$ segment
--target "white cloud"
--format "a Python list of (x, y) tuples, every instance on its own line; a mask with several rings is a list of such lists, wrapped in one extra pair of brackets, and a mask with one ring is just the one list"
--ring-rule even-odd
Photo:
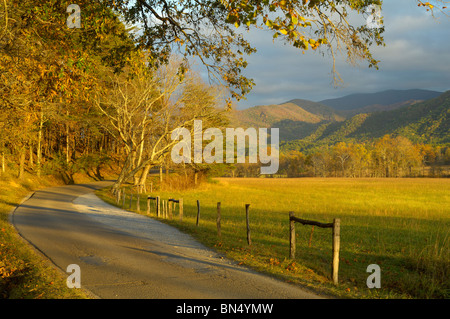
[(318, 100), (360, 92), (373, 92), (388, 89), (407, 89), (414, 88), (433, 89), (442, 91), (450, 89), (450, 18), (437, 15), (437, 20), (411, 0), (385, 2), (383, 9), (386, 29), (385, 36), (386, 47), (373, 47), (373, 56), (380, 61), (380, 70), (369, 69), (364, 61), (358, 68), (348, 65), (344, 59), (338, 58), (337, 67), (345, 82), (343, 87), (334, 88), (332, 84), (331, 59), (327, 54), (324, 58), (316, 52), (308, 51), (304, 54), (292, 47), (283, 45), (278, 40), (274, 45), (270, 33), (255, 30), (246, 35), (257, 48), (258, 52), (248, 58), (249, 65), (243, 74), (255, 80), (256, 86), (248, 96), (248, 100), (238, 103), (239, 108), (249, 107), (260, 104), (277, 104), (296, 98)]

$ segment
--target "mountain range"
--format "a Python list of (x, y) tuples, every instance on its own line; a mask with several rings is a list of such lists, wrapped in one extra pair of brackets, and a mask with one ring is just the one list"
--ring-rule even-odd
[(416, 90), (391, 90), (374, 93), (348, 95), (340, 98), (324, 100), (317, 102), (301, 99), (294, 99), (278, 105), (261, 105), (243, 110), (234, 110), (230, 115), (230, 124), (235, 127), (278, 127), (280, 131), (280, 140), (284, 146), (288, 148), (303, 149), (325, 144), (329, 145), (342, 141), (366, 141), (381, 137), (386, 134), (393, 134), (402, 135), (417, 143), (436, 143), (443, 144), (450, 143), (450, 91), (442, 92), (414, 89)]
[(417, 89), (410, 90), (388, 90), (374, 93), (352, 94), (339, 98), (323, 100), (319, 102), (332, 108), (335, 110), (344, 114), (368, 113), (376, 111), (380, 111), (391, 110), (406, 105), (410, 105), (437, 97), (443, 93), (441, 92)]

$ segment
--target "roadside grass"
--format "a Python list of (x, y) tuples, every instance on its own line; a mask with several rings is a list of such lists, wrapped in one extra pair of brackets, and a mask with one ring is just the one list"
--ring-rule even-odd
[[(23, 240), (9, 221), (10, 214), (16, 206), (20, 204), (23, 199), (37, 189), (47, 187), (64, 185), (62, 179), (51, 176), (38, 177), (28, 174), (20, 181), (9, 174), (1, 174), (0, 179), (0, 299), (85, 299), (90, 297), (79, 289), (69, 289), (66, 284), (66, 276), (38, 254), (30, 245)], [(80, 177), (80, 181), (88, 181), (85, 177)]]
[[(288, 282), (297, 283), (324, 293), (344, 298), (450, 298), (450, 179), (374, 179), (314, 178), (288, 179), (236, 178), (219, 178), (213, 183), (206, 183), (194, 190), (153, 192), (152, 196), (160, 195), (162, 199), (184, 198), (184, 221), (179, 221), (177, 207), (172, 220), (158, 218), (188, 233), (200, 241), (242, 264), (264, 273), (270, 274)], [(338, 287), (333, 285), (331, 279), (331, 263), (332, 253), (331, 230), (296, 224), (297, 255), (295, 260), (289, 260), (289, 211), (293, 211), (297, 217), (331, 223), (334, 218), (341, 218), (341, 243)], [(381, 289), (367, 289), (366, 279), (371, 274), (366, 271), (369, 264), (378, 264), (381, 269)], [(250, 222), (252, 245), (248, 246), (246, 236), (245, 204), (250, 204)], [(100, 197), (110, 203), (115, 204), (115, 200), (106, 188), (97, 192)], [(217, 235), (217, 202), (221, 202), (221, 240)], [(200, 201), (200, 223), (196, 227), (197, 200)], [(141, 214), (146, 214), (146, 201), (141, 199)], [(131, 209), (136, 212), (136, 195)], [(153, 205), (151, 217), (156, 218)]]

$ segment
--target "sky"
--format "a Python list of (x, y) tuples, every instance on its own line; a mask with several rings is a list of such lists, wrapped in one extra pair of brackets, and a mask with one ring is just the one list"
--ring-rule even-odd
[(333, 86), (332, 67), (332, 58), (328, 55), (323, 56), (311, 50), (304, 52), (279, 42), (273, 43), (271, 34), (260, 30), (244, 31), (242, 32), (258, 51), (247, 58), (249, 64), (242, 74), (253, 79), (255, 83), (253, 90), (247, 95), (247, 99), (236, 102), (236, 109), (243, 109), (257, 105), (280, 104), (293, 99), (305, 99), (315, 101), (339, 97), (355, 93), (370, 93), (393, 89), (425, 89), (443, 92), (450, 89), (450, 11), (446, 9), (447, 16), (437, 12), (434, 17), (422, 7), (418, 7), (416, 0), (385, 0), (382, 8), (385, 30), (384, 35), (386, 47), (372, 47), (372, 53), (375, 59), (380, 60), (379, 69), (369, 68), (364, 60), (358, 67), (348, 64), (343, 57), (337, 57), (337, 69), (345, 83), (337, 87)]

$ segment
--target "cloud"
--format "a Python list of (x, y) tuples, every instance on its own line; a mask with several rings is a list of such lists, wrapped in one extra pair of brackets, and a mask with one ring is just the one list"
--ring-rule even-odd
[(450, 89), (450, 18), (438, 15), (434, 18), (422, 8), (408, 0), (384, 2), (383, 13), (386, 29), (384, 36), (386, 47), (373, 47), (372, 51), (375, 58), (380, 60), (380, 70), (370, 69), (364, 61), (360, 66), (354, 67), (345, 62), (345, 57), (337, 59), (337, 68), (344, 81), (344, 85), (335, 89), (332, 84), (331, 57), (318, 54), (310, 50), (303, 54), (298, 50), (278, 41), (273, 43), (270, 33), (257, 30), (245, 35), (259, 51), (248, 58), (249, 65), (243, 74), (254, 79), (256, 86), (247, 97), (247, 101), (238, 102), (238, 108), (245, 108), (260, 104), (278, 104), (294, 98), (310, 99), (315, 101), (355, 93), (373, 92), (389, 89), (404, 89), (419, 88), (443, 91)]

